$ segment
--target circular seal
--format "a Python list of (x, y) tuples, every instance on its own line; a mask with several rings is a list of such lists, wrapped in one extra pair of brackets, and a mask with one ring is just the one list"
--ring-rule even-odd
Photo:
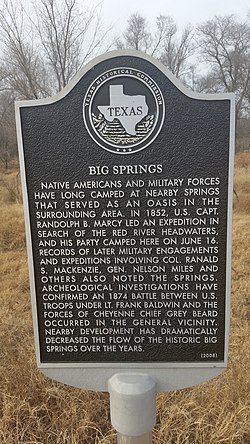
[(83, 101), (83, 118), (87, 131), (95, 142), (104, 149), (116, 154), (130, 154), (142, 150), (151, 144), (155, 140), (161, 129), (163, 124), (165, 112), (165, 106), (162, 92), (154, 80), (147, 74), (139, 70), (125, 67), (121, 67), (105, 72), (95, 79), (88, 89)]

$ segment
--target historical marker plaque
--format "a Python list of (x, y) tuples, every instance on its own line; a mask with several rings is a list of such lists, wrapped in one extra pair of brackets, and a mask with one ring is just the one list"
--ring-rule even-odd
[(218, 374), (227, 363), (230, 269), (233, 133), (233, 95), (198, 95), (186, 90), (157, 61), (133, 52), (116, 52), (98, 58), (88, 65), (63, 92), (51, 99), (17, 103), (17, 119), (26, 211), (26, 222), (38, 365), (49, 375), (73, 384), (105, 389), (105, 381), (96, 385), (91, 376), (99, 378), (102, 372), (107, 378), (118, 367), (124, 371), (145, 369), (159, 379), (161, 389), (166, 386), (181, 387)]

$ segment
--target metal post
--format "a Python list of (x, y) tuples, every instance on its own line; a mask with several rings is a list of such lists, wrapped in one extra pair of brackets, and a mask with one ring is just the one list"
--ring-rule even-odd
[(110, 402), (111, 420), (112, 424), (117, 431), (117, 444), (152, 444), (152, 435), (151, 431), (155, 424), (156, 420), (156, 403), (155, 399), (156, 389), (156, 383), (149, 375), (136, 373), (115, 374), (109, 381), (108, 385), (110, 396)]
[(151, 432), (146, 434), (138, 436), (131, 436), (121, 435), (119, 432), (117, 435), (117, 444), (152, 444), (152, 434)]

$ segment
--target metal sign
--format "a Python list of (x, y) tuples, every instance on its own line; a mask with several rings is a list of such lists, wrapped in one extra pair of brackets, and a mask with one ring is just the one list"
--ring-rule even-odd
[(106, 390), (106, 380), (116, 372), (145, 372), (157, 379), (159, 390), (170, 390), (194, 384), (219, 374), (226, 366), (228, 345), (231, 241), (232, 171), (233, 160), (234, 100), (233, 94), (213, 95), (197, 94), (184, 88), (159, 62), (143, 54), (131, 51), (118, 51), (99, 57), (87, 65), (63, 91), (49, 99), (18, 102), (16, 108), (17, 127), (23, 186), (35, 335), (38, 367), (47, 375), (64, 382), (81, 387)]

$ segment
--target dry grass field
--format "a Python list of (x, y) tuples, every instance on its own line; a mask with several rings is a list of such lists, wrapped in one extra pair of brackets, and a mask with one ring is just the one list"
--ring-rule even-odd
[[(109, 419), (109, 402), (107, 394), (84, 391), (63, 385), (46, 378), (36, 368), (34, 349), (23, 216), (20, 194), (20, 187), (17, 166), (13, 165), (7, 172), (1, 171), (0, 184), (0, 299), (0, 444), (113, 444), (117, 441)], [(159, 394), (157, 398), (157, 424), (153, 432), (153, 444), (250, 444), (250, 413), (249, 380), (250, 376), (249, 285), (249, 267), (250, 209), (250, 154), (243, 153), (236, 157), (235, 174), (235, 193), (233, 231), (233, 258), (230, 351), (229, 367), (222, 375), (201, 385), (176, 392)]]

